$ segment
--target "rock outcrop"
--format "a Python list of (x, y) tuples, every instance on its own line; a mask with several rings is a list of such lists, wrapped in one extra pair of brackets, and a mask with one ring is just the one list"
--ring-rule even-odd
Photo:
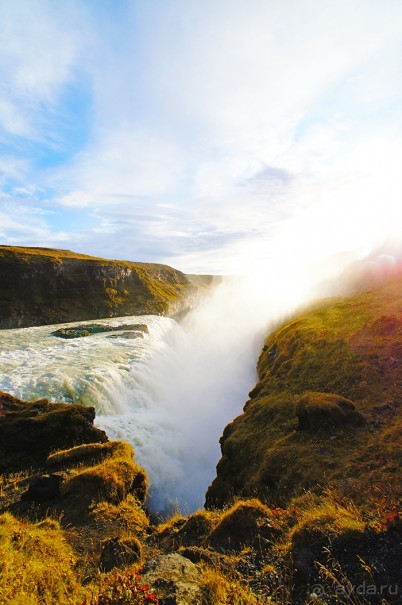
[(188, 559), (176, 553), (162, 555), (154, 559), (147, 562), (143, 569), (143, 580), (148, 584), (157, 589), (160, 602), (171, 605), (199, 605), (203, 602), (202, 593), (200, 586), (200, 569)]
[(0, 473), (23, 470), (30, 467), (44, 465), (49, 454), (55, 450), (69, 448), (80, 444), (97, 443), (103, 443), (108, 440), (105, 432), (93, 426), (96, 410), (92, 407), (53, 403), (45, 399), (30, 403), (22, 401), (8, 394), (0, 392)]
[(115, 261), (81, 255), (65, 250), (0, 246), (0, 328), (14, 328), (131, 315), (154, 314), (175, 315), (183, 312), (197, 289), (183, 273), (165, 265)]

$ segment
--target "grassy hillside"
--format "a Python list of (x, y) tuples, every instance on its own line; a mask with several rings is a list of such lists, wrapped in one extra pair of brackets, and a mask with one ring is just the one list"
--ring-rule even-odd
[(165, 521), (152, 519), (146, 507), (147, 473), (136, 463), (130, 444), (108, 440), (105, 434), (93, 426), (94, 409), (42, 401), (27, 403), (0, 392), (0, 602), (8, 605), (312, 605), (391, 605), (401, 603), (400, 566), (402, 555), (400, 496), (401, 378), (401, 280), (395, 280), (379, 288), (344, 299), (326, 301), (284, 325), (267, 339), (258, 363), (259, 381), (251, 393), (243, 414), (226, 427), (221, 441), (222, 455), (216, 478), (207, 494), (207, 508), (186, 516), (177, 513)]
[(152, 314), (172, 315), (185, 309), (196, 290), (183, 273), (165, 265), (108, 260), (79, 254), (66, 250), (4, 246), (0, 246), (0, 328), (8, 328), (129, 315)]
[(329, 485), (342, 485), (343, 490), (353, 491), (378, 489), (387, 493), (400, 483), (401, 453), (401, 408), (402, 328), (401, 304), (402, 280), (398, 278), (380, 288), (342, 299), (330, 300), (294, 319), (269, 336), (266, 341), (258, 363), (259, 382), (251, 392), (243, 414), (226, 427), (221, 440), (222, 456), (217, 468), (217, 476), (207, 494), (207, 506), (222, 506), (236, 496), (257, 496), (266, 501), (284, 505), (293, 497), (308, 489), (319, 491)]

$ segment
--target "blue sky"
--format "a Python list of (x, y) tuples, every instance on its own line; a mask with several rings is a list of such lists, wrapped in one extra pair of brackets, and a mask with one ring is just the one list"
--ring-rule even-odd
[(267, 262), (278, 253), (287, 258), (302, 254), (311, 263), (319, 250), (322, 256), (353, 251), (362, 256), (388, 238), (400, 239), (401, 214), (402, 100), (402, 5), (399, 0), (207, 0), (68, 0), (2, 0), (0, 7), (0, 241), (4, 244), (54, 246), (106, 257), (165, 263), (193, 272), (231, 272), (255, 262)]

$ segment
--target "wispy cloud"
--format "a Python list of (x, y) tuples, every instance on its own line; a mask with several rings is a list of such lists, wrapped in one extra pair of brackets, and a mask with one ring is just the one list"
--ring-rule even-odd
[[(13, 2), (6, 0), (1, 5), (0, 73), (1, 77), (0, 125), (0, 185), (4, 193), (42, 210), (56, 212), (29, 230), (4, 220), (1, 234), (5, 241), (49, 245), (49, 241), (98, 255), (167, 262), (188, 270), (231, 271), (251, 255), (258, 259), (283, 249), (290, 240), (298, 247), (332, 249), (366, 248), (402, 223), (398, 203), (402, 190), (396, 159), (401, 152), (397, 134), (402, 125), (402, 64), (402, 7), (394, 0), (383, 4), (368, 0), (266, 2), (262, 0), (189, 3), (182, 0), (106, 3), (72, 2), (59, 4), (44, 0)], [(13, 217), (13, 202), (8, 201), (7, 216)]]

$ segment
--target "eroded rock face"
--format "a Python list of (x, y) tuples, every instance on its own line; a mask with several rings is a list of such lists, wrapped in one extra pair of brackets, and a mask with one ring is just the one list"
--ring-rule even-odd
[(11, 328), (33, 326), (129, 315), (155, 314), (172, 315), (183, 311), (187, 306), (188, 300), (196, 291), (184, 274), (168, 266), (152, 264), (108, 260), (81, 255), (65, 250), (0, 246), (0, 281), (2, 289), (0, 299), (0, 328)]

